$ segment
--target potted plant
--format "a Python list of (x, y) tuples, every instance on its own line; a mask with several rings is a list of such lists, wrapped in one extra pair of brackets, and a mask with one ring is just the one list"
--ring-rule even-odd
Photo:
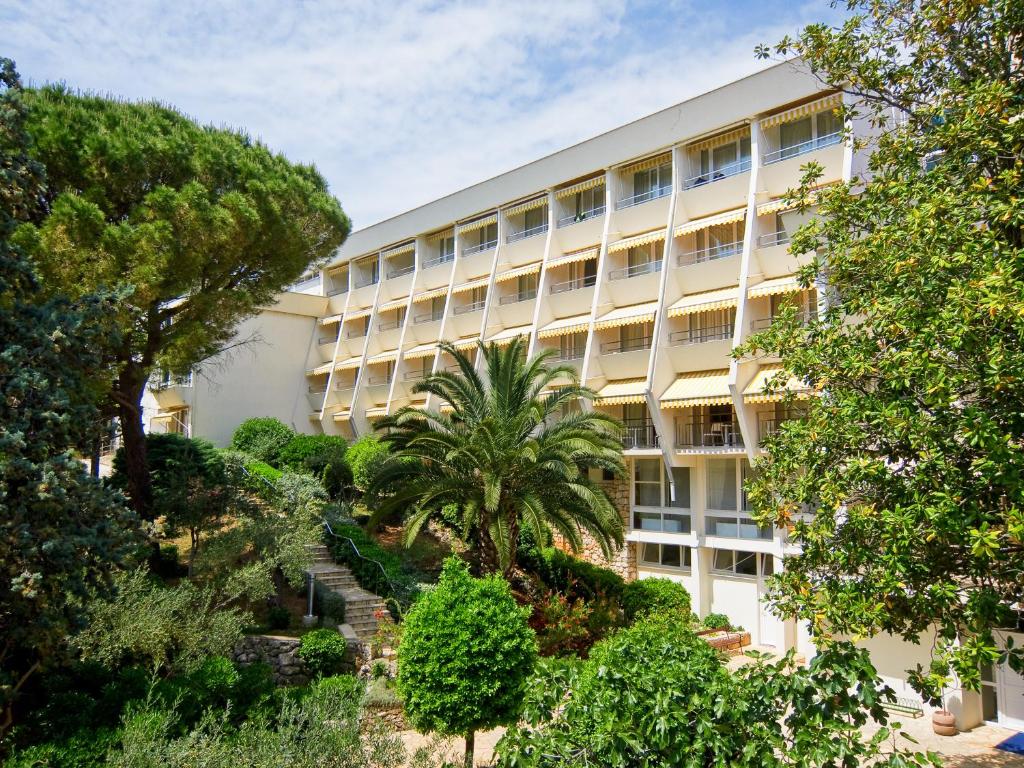
[(956, 725), (954, 715), (945, 708), (944, 695), (940, 701), (941, 709), (934, 710), (932, 714), (932, 725), (933, 731), (936, 735), (945, 736), (954, 736), (958, 734), (958, 729)]

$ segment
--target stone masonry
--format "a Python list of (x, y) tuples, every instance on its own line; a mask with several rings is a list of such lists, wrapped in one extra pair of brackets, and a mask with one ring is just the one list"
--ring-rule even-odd
[[(575, 555), (593, 564), (613, 570), (629, 582), (637, 578), (636, 554), (634, 547), (627, 542), (618, 550), (612, 554), (611, 560), (606, 559), (599, 544), (585, 532), (582, 535), (583, 549)], [(615, 480), (602, 483), (602, 485), (609, 494), (619, 511), (625, 527), (628, 531), (629, 525), (629, 483), (627, 478), (616, 478)], [(563, 539), (556, 535), (554, 539), (554, 545), (571, 553), (571, 549)]]

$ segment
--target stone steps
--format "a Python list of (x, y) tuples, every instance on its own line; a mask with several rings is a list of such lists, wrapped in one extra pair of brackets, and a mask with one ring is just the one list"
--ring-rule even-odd
[[(385, 604), (381, 597), (362, 588), (347, 566), (335, 562), (326, 545), (307, 545), (307, 551), (311, 556), (313, 561), (309, 570), (317, 582), (330, 591), (340, 595), (345, 600), (345, 624), (351, 626), (358, 639), (363, 642), (370, 642), (377, 631), (378, 625), (377, 612), (388, 613)], [(388, 614), (386, 620), (391, 620)]]

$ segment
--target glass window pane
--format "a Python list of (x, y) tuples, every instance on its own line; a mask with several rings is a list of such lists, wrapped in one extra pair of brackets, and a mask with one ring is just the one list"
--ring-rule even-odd
[(634, 512), (634, 528), (642, 530), (650, 530), (657, 531), (664, 530), (660, 513), (642, 512)]
[(817, 127), (817, 138), (821, 139), (826, 136), (839, 132), (842, 127), (838, 118), (832, 110), (819, 113), (816, 117)]
[(783, 149), (793, 147), (811, 140), (812, 136), (812, 127), (811, 118), (807, 117), (797, 121), (788, 123), (783, 123), (780, 127), (780, 148)]
[(737, 510), (736, 485), (736, 461), (729, 459), (712, 459), (707, 462), (708, 471), (708, 496), (707, 505), (709, 509), (726, 510)]
[(739, 522), (737, 535), (741, 538), (748, 539), (757, 539), (762, 538), (761, 530), (753, 521), (745, 519), (740, 519)]
[(727, 571), (731, 571), (733, 567), (734, 553), (732, 550), (715, 550), (713, 568), (717, 570)]
[(713, 166), (715, 171), (721, 171), (727, 166), (734, 164), (737, 159), (737, 144), (728, 144), (713, 149)]
[(742, 160), (749, 160), (751, 156), (751, 141), (750, 137), (745, 137), (740, 139), (740, 155)]
[(681, 547), (677, 545), (667, 545), (663, 544), (661, 547), (661, 564), (665, 566), (674, 567), (681, 567), (681, 556), (680, 551)]
[(660, 469), (663, 463), (658, 459), (637, 459), (634, 463), (634, 474), (635, 480), (639, 481), (659, 483), (660, 479)]
[(774, 571), (774, 556), (767, 554), (760, 555), (762, 562), (762, 568), (761, 572), (762, 576), (767, 577), (773, 575)]
[(711, 535), (729, 537), (735, 537), (739, 536), (736, 518), (713, 517), (708, 517), (708, 533)]
[(649, 543), (642, 543), (640, 558), (642, 562), (654, 564), (659, 564), (660, 561), (659, 550), (660, 545)]
[(736, 552), (736, 562), (735, 571), (737, 574), (744, 575), (756, 576), (757, 559), (755, 553)]
[(983, 712), (983, 719), (987, 721), (996, 721), (998, 716), (997, 696), (994, 686), (987, 685), (983, 685), (981, 689), (981, 693)]
[(690, 467), (673, 467), (671, 470), (675, 488), (675, 501), (671, 500), (667, 481), (665, 485), (665, 506), (669, 506), (677, 508), (689, 509), (691, 505), (690, 498)]
[(663, 518), (663, 530), (667, 532), (678, 533), (690, 533), (691, 529), (691, 519), (689, 515), (665, 514)]
[(660, 484), (656, 483), (635, 483), (635, 505), (642, 506), (656, 507), (660, 506), (661, 495)]

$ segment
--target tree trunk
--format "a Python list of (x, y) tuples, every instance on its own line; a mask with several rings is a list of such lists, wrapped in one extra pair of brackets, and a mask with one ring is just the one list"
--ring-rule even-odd
[(470, 730), (465, 737), (465, 745), (464, 768), (473, 768), (474, 764), (475, 731)]
[(124, 453), (124, 464), (127, 477), (128, 495), (133, 509), (143, 518), (148, 518), (152, 505), (152, 487), (146, 454), (145, 434), (143, 429), (141, 400), (146, 379), (142, 372), (134, 372), (125, 370), (119, 377), (115, 394), (121, 424)]
[(481, 576), (491, 575), (500, 572), (500, 565), (497, 548), (486, 529), (481, 528), (478, 535), (478, 557)]
[(101, 459), (102, 441), (102, 437), (97, 437), (93, 440), (91, 454), (90, 470), (92, 477), (99, 478), (100, 474)]

